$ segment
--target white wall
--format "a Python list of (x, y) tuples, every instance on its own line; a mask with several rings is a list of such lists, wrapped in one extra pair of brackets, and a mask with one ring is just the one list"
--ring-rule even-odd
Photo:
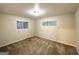
[(76, 41), (78, 53), (79, 53), (79, 8), (78, 8), (75, 15), (76, 21), (76, 38), (77, 40)]
[[(36, 20), (32, 20), (28, 18), (26, 18), (15, 16), (4, 14), (0, 14), (0, 47), (3, 46), (16, 42), (24, 39), (27, 38), (34, 36), (38, 36), (41, 37), (55, 41), (66, 44), (70, 45), (75, 46), (76, 42), (75, 44), (76, 39), (75, 41), (76, 38), (75, 37), (75, 25), (74, 14), (67, 14), (56, 16), (43, 18)], [(28, 21), (29, 23), (29, 28), (24, 30), (17, 30), (16, 27), (16, 21), (19, 20)], [(51, 27), (52, 26), (46, 27), (41, 25), (42, 22), (47, 20), (52, 20), (52, 21), (56, 20), (57, 22), (57, 26)]]
[(59, 38), (60, 36), (59, 41), (62, 43), (64, 43), (69, 45), (76, 46), (76, 39), (75, 34), (76, 34), (75, 21), (75, 15), (73, 14), (68, 14), (60, 16), (59, 17), (58, 19), (60, 20), (60, 24), (58, 25), (60, 25), (59, 30)]
[[(38, 19), (36, 22), (36, 24), (37, 28), (36, 26), (37, 29), (36, 36), (42, 37), (48, 39), (62, 43), (70, 45), (75, 46), (76, 42), (75, 44), (75, 25), (74, 14), (65, 14), (63, 15), (51, 17), (49, 17)], [(47, 20), (52, 20), (52, 21), (56, 20), (57, 22), (57, 26), (55, 27), (56, 26), (52, 27), (50, 26), (48, 27), (42, 26), (41, 24), (44, 20), (45, 22)]]
[[(0, 14), (0, 47), (3, 46), (16, 42), (24, 39), (27, 38), (34, 36), (34, 23), (35, 25), (34, 21), (28, 18), (19, 17), (5, 14)], [(28, 21), (29, 23), (29, 28), (28, 29), (18, 30), (16, 28), (16, 21), (19, 20)]]
[[(55, 26), (51, 27), (53, 26), (47, 26), (49, 27), (45, 26), (42, 26), (42, 22), (50, 20), (50, 21), (53, 20), (51, 21), (56, 21), (58, 19), (55, 17), (50, 17), (46, 18), (43, 18), (36, 20), (36, 27), (37, 31), (36, 29), (37, 33), (36, 31), (36, 36), (46, 38), (52, 40), (56, 40), (60, 37), (58, 37), (59, 33), (58, 34), (59, 30), (58, 32), (59, 29), (57, 25), (57, 27)], [(57, 23), (59, 23), (58, 20)]]

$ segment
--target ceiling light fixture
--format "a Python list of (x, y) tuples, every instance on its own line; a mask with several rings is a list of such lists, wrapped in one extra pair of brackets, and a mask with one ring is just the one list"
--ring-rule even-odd
[(36, 16), (40, 16), (40, 15), (44, 14), (44, 10), (40, 9), (39, 4), (35, 4), (33, 9), (32, 9), (28, 11), (27, 12), (32, 15)]

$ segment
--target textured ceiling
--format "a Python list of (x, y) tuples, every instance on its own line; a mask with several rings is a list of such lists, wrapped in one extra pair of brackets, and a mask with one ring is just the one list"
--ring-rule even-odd
[(35, 19), (38, 18), (45, 17), (58, 15), (68, 13), (74, 13), (79, 6), (79, 4), (75, 3), (41, 3), (39, 4), (41, 9), (43, 9), (47, 12), (45, 14), (38, 17), (33, 17), (35, 16), (30, 15), (27, 13), (25, 12), (33, 8), (34, 7), (34, 3), (0, 3), (0, 11), (1, 13), (5, 13), (18, 16), (27, 17)]

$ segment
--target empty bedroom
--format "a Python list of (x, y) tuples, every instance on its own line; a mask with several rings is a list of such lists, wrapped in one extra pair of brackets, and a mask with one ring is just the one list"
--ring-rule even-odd
[(0, 3), (0, 55), (78, 55), (79, 53), (79, 3)]

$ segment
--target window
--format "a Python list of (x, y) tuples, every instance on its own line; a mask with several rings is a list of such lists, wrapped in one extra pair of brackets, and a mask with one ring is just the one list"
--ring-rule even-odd
[(56, 21), (46, 21), (41, 23), (43, 24), (41, 25), (46, 26), (56, 26)]
[(21, 21), (17, 21), (17, 29), (24, 29), (28, 28), (28, 22)]

